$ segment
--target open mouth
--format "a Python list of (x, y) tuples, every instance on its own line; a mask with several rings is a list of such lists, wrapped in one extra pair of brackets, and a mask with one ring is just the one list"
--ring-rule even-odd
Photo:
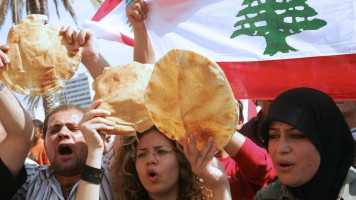
[(293, 163), (286, 161), (281, 161), (279, 163), (278, 161), (278, 165), (282, 168), (280, 169), (288, 169), (294, 165)]
[(58, 151), (60, 155), (69, 155), (73, 153), (72, 149), (67, 145), (60, 145)]
[(280, 166), (284, 167), (288, 167), (292, 165), (291, 164), (281, 163)]
[(153, 183), (157, 181), (158, 179), (158, 175), (155, 170), (151, 169), (149, 170), (148, 171), (148, 179)]

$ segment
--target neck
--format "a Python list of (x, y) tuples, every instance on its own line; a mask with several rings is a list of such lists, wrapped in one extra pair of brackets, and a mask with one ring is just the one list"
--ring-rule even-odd
[(71, 192), (74, 184), (77, 182), (80, 177), (80, 174), (75, 176), (69, 177), (62, 176), (57, 174), (55, 174), (56, 179), (58, 180), (61, 185), (61, 189), (64, 199), (68, 199)]
[(178, 199), (177, 195), (173, 196), (167, 196), (169, 195), (165, 196), (159, 196), (153, 195), (151, 196), (150, 194), (149, 199), (152, 200), (176, 200)]
[(79, 180), (80, 176), (80, 174), (74, 176), (68, 177), (63, 176), (56, 174), (55, 175), (56, 179), (58, 180), (62, 187), (63, 186), (67, 187), (73, 185)]
[(149, 194), (149, 199), (152, 200), (177, 200), (178, 198), (178, 183), (173, 189), (168, 191), (168, 192), (164, 194), (160, 193), (161, 194), (155, 194), (149, 193), (148, 196)]

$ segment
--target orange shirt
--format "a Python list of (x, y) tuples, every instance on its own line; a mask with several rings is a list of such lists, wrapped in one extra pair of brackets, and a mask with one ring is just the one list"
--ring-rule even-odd
[(50, 163), (45, 150), (44, 143), (42, 139), (39, 139), (36, 145), (34, 145), (28, 156), (28, 157), (36, 162), (40, 165), (49, 165)]

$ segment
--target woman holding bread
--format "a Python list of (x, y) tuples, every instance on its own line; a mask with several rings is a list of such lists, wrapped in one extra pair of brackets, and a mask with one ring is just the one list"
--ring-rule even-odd
[[(111, 170), (113, 195), (119, 199), (175, 199), (231, 199), (229, 183), (222, 165), (213, 157), (216, 150), (216, 146), (211, 138), (200, 152), (197, 150), (195, 137), (192, 135), (184, 140), (184, 154), (181, 145), (168, 138), (154, 127), (143, 133), (138, 133), (137, 136), (121, 136), (120, 140), (122, 143), (117, 152), (113, 166)], [(96, 108), (101, 104), (102, 100), (96, 101), (87, 109), (79, 126), (86, 140), (90, 138), (87, 142), (88, 146), (88, 157), (86, 165), (96, 168), (100, 168), (100, 162), (103, 149), (103, 141), (97, 130), (111, 130), (115, 127), (113, 123), (104, 118), (110, 114), (110, 112)], [(97, 199), (99, 194), (99, 185), (81, 180), (79, 185), (76, 199)], [(97, 140), (93, 140), (93, 134)]]

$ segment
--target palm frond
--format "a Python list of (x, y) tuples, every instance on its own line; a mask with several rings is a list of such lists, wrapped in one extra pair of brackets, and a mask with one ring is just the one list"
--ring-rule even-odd
[(27, 102), (27, 105), (29, 110), (35, 110), (38, 106), (39, 102), (41, 98), (41, 96), (35, 96), (27, 95), (29, 96), (25, 96), (24, 101), (25, 102)]
[(26, 3), (22, 0), (19, 0), (18, 5), (18, 13), (19, 11), (18, 16), (19, 14), (19, 19), (22, 19), (22, 11), (25, 4)]
[(101, 0), (91, 0), (91, 1), (94, 6), (96, 10), (102, 5), (103, 1)]
[(40, 4), (39, 0), (26, 0), (26, 10), (28, 15), (31, 14), (40, 14)]
[(60, 16), (58, 8), (58, 4), (57, 0), (53, 0), (55, 4), (56, 12), (59, 19), (60, 19)]
[(77, 21), (76, 16), (74, 12), (73, 8), (68, 0), (62, 0), (64, 6), (67, 11), (68, 11), (75, 22), (76, 25), (77, 23)]
[(19, 20), (18, 9), (17, 0), (12, 0), (12, 6), (11, 4), (12, 12), (12, 21), (16, 24), (18, 24)]
[(41, 14), (43, 14), (49, 16), (48, 13), (48, 0), (41, 0), (40, 3)]
[(7, 0), (0, 0), (0, 29), (3, 24), (5, 20), (6, 14), (7, 16), (8, 5), (9, 5)]

